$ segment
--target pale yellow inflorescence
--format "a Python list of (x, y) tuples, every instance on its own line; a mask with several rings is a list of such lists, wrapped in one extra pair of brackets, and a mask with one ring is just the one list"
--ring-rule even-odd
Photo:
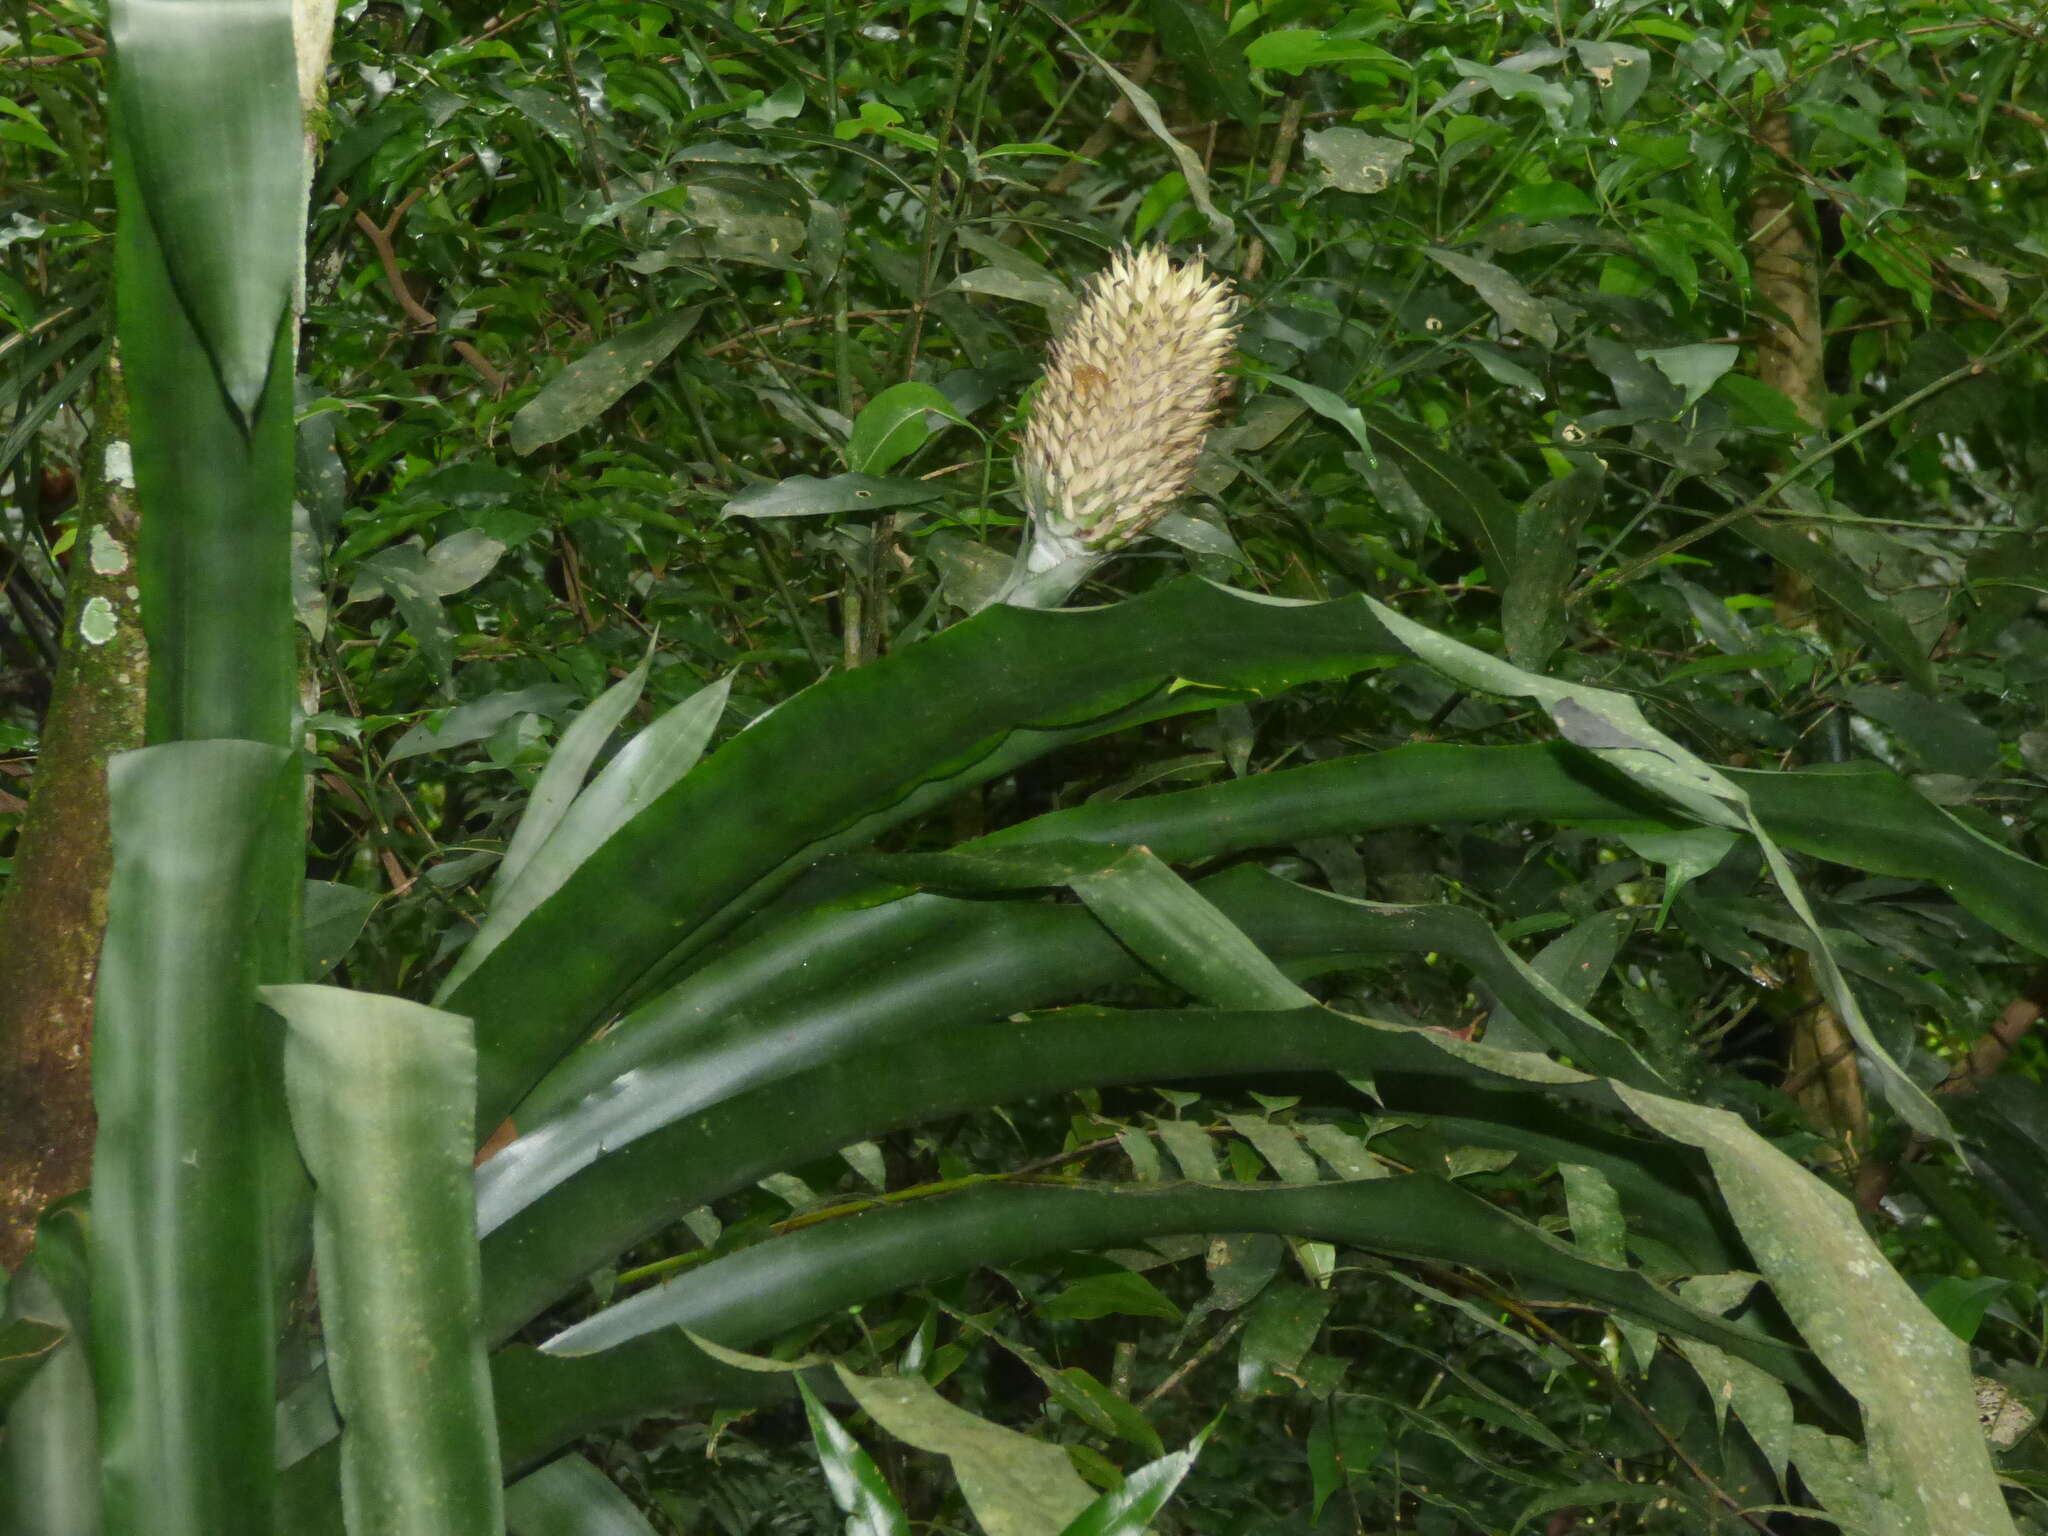
[(1076, 313), (1054, 345), (1018, 459), (1025, 501), (1043, 538), (1054, 547), (1102, 554), (1143, 534), (1185, 489), (1223, 393), (1223, 371), (1237, 338), (1236, 300), (1226, 281), (1208, 276), (1198, 262), (1176, 267), (1158, 247), (1121, 251), (1092, 282)]

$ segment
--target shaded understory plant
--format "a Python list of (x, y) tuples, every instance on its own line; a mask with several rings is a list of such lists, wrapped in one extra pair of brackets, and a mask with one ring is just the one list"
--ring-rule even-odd
[[(1185, 577), (1100, 608), (1044, 612), (1150, 522), (1194, 471), (1238, 321), (1224, 287), (1148, 245), (1113, 262), (1058, 341), (1020, 455), (1028, 527), (1010, 600), (794, 693), (717, 745), (731, 679), (716, 680), (630, 733), (654, 654), (573, 717), (527, 797), (474, 926), (453, 916), (406, 999), (310, 982), (347, 944), (302, 944), (296, 907), (347, 929), (348, 894), (303, 876), (290, 594), (292, 285), (302, 189), (287, 12), (224, 19), (118, 3), (122, 314), (146, 541), (138, 577), (152, 654), (150, 745), (112, 771), (115, 866), (96, 1067), (103, 1127), (91, 1205), (53, 1209), (15, 1297), (7, 1454), (58, 1517), (119, 1532), (537, 1531), (640, 1520), (574, 1447), (619, 1424), (799, 1404), (849, 1529), (907, 1530), (898, 1495), (837, 1417), (851, 1405), (889, 1435), (948, 1457), (984, 1526), (1025, 1531), (1141, 1531), (1192, 1465), (1094, 1374), (1040, 1363), (1066, 1409), (1145, 1457), (1129, 1470), (993, 1426), (937, 1395), (945, 1370), (926, 1330), (866, 1346), (858, 1372), (796, 1351), (810, 1327), (922, 1287), (934, 1335), (957, 1275), (1081, 1249), (1111, 1254), (1090, 1294), (1146, 1303), (1154, 1261), (1208, 1251), (1218, 1311), (1245, 1306), (1293, 1264), (1244, 1325), (1254, 1380), (1307, 1372), (1308, 1342), (1360, 1268), (1469, 1320), (1561, 1301), (1582, 1310), (1610, 1389), (1682, 1367), (1739, 1420), (1763, 1468), (1739, 1499), (1711, 1479), (1673, 1491), (1672, 1524), (1798, 1502), (1865, 1531), (2010, 1531), (1961, 1345), (1881, 1256), (1849, 1203), (1658, 1050), (1587, 1012), (1567, 955), (1532, 967), (1474, 903), (1379, 902), (1316, 887), (1283, 851), (1379, 831), (1543, 822), (1573, 826), (1663, 872), (1663, 902), (1728, 966), (1752, 956), (1685, 889), (1716, 877), (1769, 891), (1890, 1112), (1930, 1143), (1951, 1134), (1922, 1077), (1870, 1026), (1788, 852), (1940, 890), (2000, 942), (2048, 954), (2048, 874), (1884, 771), (1720, 770), (1650, 723), (1632, 699), (1447, 637), (1368, 595), (1288, 602)], [(954, 839), (934, 815), (1075, 749), (1368, 680), (1397, 666), (1455, 696), (1526, 701), (1543, 741), (1350, 752), (1184, 789), (1058, 808)], [(890, 1161), (884, 1140), (965, 1115), (1151, 1084), (1186, 1106), (1205, 1084), (1259, 1095), (1221, 1123), (1140, 1111), (1041, 1160)], [(1378, 1018), (1345, 984), (1388, 956), (1428, 957), (1489, 1020)], [(863, 474), (950, 402), (934, 391), (868, 407)], [(1559, 1173), (1565, 1220), (1546, 1223), (1485, 1178), (1517, 1161)], [(869, 1178), (868, 1195), (808, 1199), (804, 1176), (839, 1159)], [(721, 1221), (763, 1181), (794, 1196), (789, 1221)], [(1343, 400), (1296, 380), (1294, 393), (1341, 420)], [(1580, 1505), (1634, 1497), (1581, 1483)], [(1506, 648), (1542, 653), (1530, 619)], [(379, 579), (418, 602), (396, 560)], [(1563, 460), (1568, 494), (1596, 472)], [(223, 250), (222, 229), (271, 231)]]

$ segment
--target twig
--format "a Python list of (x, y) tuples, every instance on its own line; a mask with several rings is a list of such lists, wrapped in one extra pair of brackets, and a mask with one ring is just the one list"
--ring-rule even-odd
[(1247, 1319), (1241, 1311), (1170, 1375), (1142, 1399), (1138, 1405), (1141, 1410), (1149, 1408), (1174, 1389), (1195, 1370), (1210, 1359), (1244, 1327)]
[[(1268, 168), (1267, 186), (1276, 189), (1283, 183), (1299, 132), (1303, 113), (1303, 100), (1297, 89), (1288, 95), (1278, 127), (1275, 144)], [(1262, 239), (1255, 238), (1250, 245), (1242, 269), (1242, 278), (1247, 284), (1255, 282), (1262, 268), (1266, 249)]]
[(1997, 1073), (2032, 1026), (2048, 1012), (2048, 967), (2042, 967), (2031, 976), (2018, 996), (2006, 1006), (1997, 1023), (1974, 1043), (1965, 1060), (1956, 1065), (1935, 1091), (1946, 1094), (1972, 1092), (1985, 1080)]
[[(699, 355), (705, 358), (743, 349), (750, 341), (794, 329), (832, 322), (837, 317), (826, 315), (807, 315), (752, 328), (703, 349)], [(848, 310), (846, 318), (850, 320), (903, 317), (914, 312), (907, 308)]]
[(107, 52), (107, 45), (102, 42), (74, 53), (31, 56), (13, 60), (0, 59), (0, 63), (7, 63), (13, 67), (32, 68), (46, 68), (104, 56)]
[[(408, 318), (421, 329), (438, 334), (439, 320), (411, 293), (399, 263), (391, 237), (399, 220), (425, 189), (421, 188), (409, 194), (398, 206), (387, 225), (381, 226), (358, 207), (352, 218), (356, 227), (370, 242), (380, 262), (389, 288)], [(478, 374), (494, 393), (502, 394), (510, 380), (468, 342), (458, 338), (450, 338), (453, 348)], [(337, 203), (347, 206), (350, 201), (345, 193), (338, 190), (334, 196)]]
[(1742, 1523), (1768, 1536), (1771, 1527), (1753, 1516), (1733, 1494), (1722, 1487), (1662, 1424), (1651, 1411), (1605, 1363), (1583, 1349), (1516, 1298), (1486, 1285), (1474, 1288), (1536, 1330), (1602, 1380), (1605, 1387), (1632, 1406), (1669, 1451), (1716, 1501), (1720, 1502)]
[[(1975, 1042), (1964, 1060), (1956, 1064), (1934, 1091), (1946, 1095), (1970, 1094), (1999, 1071), (2023, 1038), (2048, 1011), (2048, 965), (2036, 970), (2001, 1014), (1996, 1024)], [(1885, 1162), (1865, 1161), (1857, 1181), (1856, 1197), (1859, 1208), (1867, 1214), (1876, 1211), (1887, 1195), (1902, 1166), (1922, 1158), (1932, 1142), (1917, 1131), (1910, 1136), (1896, 1158)]]
[[(1993, 104), (1993, 110), (2019, 121), (2037, 130), (2048, 130), (2048, 118), (2012, 103), (2000, 101)], [(1941, 93), (1931, 86), (1922, 86), (1921, 91), (1924, 99), (1940, 99), (1944, 95), (1966, 106), (1974, 107), (1982, 104), (1982, 98), (1975, 93), (1960, 91)]]

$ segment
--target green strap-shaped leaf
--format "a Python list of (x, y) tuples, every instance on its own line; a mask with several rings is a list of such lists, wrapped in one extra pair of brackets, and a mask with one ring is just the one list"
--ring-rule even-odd
[(1017, 1023), (1007, 1020), (948, 1035), (913, 1053), (889, 1046), (841, 1054), (801, 1073), (768, 1081), (639, 1137), (504, 1218), (484, 1239), (487, 1326), (500, 1340), (574, 1286), (596, 1266), (697, 1206), (761, 1177), (891, 1129), (981, 1105), (1110, 1083), (1307, 1070), (1376, 1078), (1386, 1094), (1391, 1077), (1449, 1078), (1496, 1088), (1541, 1083), (1547, 1092), (1606, 1103), (1605, 1085), (1538, 1057), (1473, 1045), (1435, 1033), (1360, 1020), (1317, 1008), (1277, 1013), (1159, 1011), (1138, 1014), (1076, 1007)]
[(277, 1102), (273, 1044), (254, 997), (266, 957), (250, 939), (268, 890), (262, 846), (294, 797), (295, 765), (285, 749), (240, 741), (200, 741), (122, 753), (110, 766), (113, 871), (97, 990), (93, 1066), (99, 1126), (93, 1173), (91, 1344), (105, 1458), (106, 1529), (115, 1535), (216, 1536), (267, 1532), (272, 1480), (275, 1340), (266, 1105)]
[(304, 161), (290, 0), (118, 0), (108, 10), (114, 56), (112, 138), (116, 198), (117, 332), (129, 396), (135, 482), (142, 515), (136, 569), (150, 651), (149, 740), (228, 737), (287, 745), (296, 695), (290, 540), (294, 473), (290, 303), (303, 257)]
[(1501, 694), (1534, 698), (1548, 711), (1566, 738), (1603, 758), (1641, 785), (1665, 796), (1706, 825), (1749, 831), (1758, 841), (1780, 890), (1812, 937), (1812, 962), (1824, 994), (1876, 1071), (1889, 1104), (1922, 1135), (1954, 1139), (1945, 1116), (1876, 1038), (1836, 961), (1793, 869), (1758, 817), (1743, 789), (1648, 723), (1633, 700), (1625, 695), (1541, 677), (1423, 627), (1369, 598), (1365, 601), (1405, 646), (1438, 671), (1467, 686)]
[(505, 1491), (507, 1536), (657, 1536), (655, 1529), (626, 1495), (606, 1475), (583, 1456), (572, 1454), (560, 1457), (512, 1484)]
[[(1325, 762), (1199, 788), (1047, 814), (963, 846), (971, 849), (1070, 839), (1147, 846), (1167, 861), (1183, 862), (1309, 838), (1444, 821), (1548, 821), (1676, 830), (1690, 823), (1579, 746), (1559, 742), (1501, 747), (1419, 745)], [(1741, 790), (1769, 835), (1788, 848), (1871, 872), (1935, 883), (1991, 926), (2041, 955), (2048, 955), (2048, 869), (1990, 841), (1927, 800), (1897, 775), (1874, 764), (1810, 771), (1722, 770), (1722, 776)]]
[(352, 1536), (496, 1536), (505, 1529), (497, 1435), (480, 1319), (480, 1289), (470, 1177), (475, 1050), (468, 1020), (409, 1002), (317, 985), (264, 987), (263, 1000), (286, 1019), (285, 1070), (294, 1128), (316, 1186), (315, 1231), (323, 1332), (335, 1405), (342, 1422), (341, 1476)]
[(637, 667), (581, 711), (563, 733), (532, 791), (495, 877), (493, 901), (500, 888), (516, 887), (530, 862), (553, 835), (579, 795), (597, 757), (640, 698), (653, 662), (651, 649)]
[(69, 1313), (33, 1256), (11, 1277), (6, 1324), (0, 1327), (0, 1418), (6, 1425), (0, 1440), (0, 1530), (28, 1536), (68, 1536), (99, 1531), (100, 1462), (90, 1370), (83, 1341), (71, 1328)]
[(255, 417), (275, 369), (277, 339), (291, 303), (301, 264), (305, 166), (291, 0), (113, 0), (108, 10), (118, 128), (142, 206), (123, 203), (122, 222), (147, 218), (170, 284), (223, 388), (244, 421)]
[(1472, 1266), (1549, 1286), (1683, 1336), (1702, 1339), (1832, 1403), (1827, 1387), (1804, 1353), (1674, 1298), (1634, 1272), (1592, 1263), (1566, 1245), (1445, 1179), (1415, 1174), (1317, 1186), (1176, 1184), (1135, 1186), (1000, 1184), (878, 1209), (769, 1240), (606, 1309), (548, 1340), (543, 1353), (559, 1358), (565, 1382), (585, 1373), (613, 1377), (621, 1403), (637, 1396), (651, 1410), (664, 1379), (689, 1379), (705, 1356), (679, 1332), (680, 1327), (735, 1349), (841, 1307), (981, 1265), (1007, 1265), (1040, 1253), (1111, 1246), (1180, 1232), (1273, 1232), (1344, 1244), (1392, 1256)]
[[(444, 995), (453, 989), (535, 908), (563, 883), (609, 837), (696, 766), (722, 714), (730, 689), (730, 677), (713, 684), (678, 704), (637, 734), (579, 794), (575, 791), (598, 748), (637, 698), (649, 664), (645, 662), (583, 714), (565, 735), (556, 757), (575, 746), (563, 764), (563, 778), (548, 782), (557, 764), (551, 759), (492, 890), (490, 912), (441, 989)], [(574, 797), (565, 804), (559, 798), (564, 788)]]
[(1314, 1001), (1285, 976), (1230, 919), (1144, 847), (1128, 848), (1084, 843), (1042, 844), (1010, 849), (944, 854), (897, 856), (871, 861), (874, 868), (906, 883), (972, 891), (997, 891), (1048, 885), (1069, 887), (1110, 931), (1153, 970), (1199, 1000), (1220, 1007), (1293, 1009)]
[[(735, 922), (854, 828), (865, 837), (928, 806), (921, 787), (938, 780), (951, 789), (1015, 763), (1002, 749), (1013, 732), (1073, 729), (1145, 699), (1178, 679), (1218, 689), (1275, 689), (1353, 672), (1385, 653), (1386, 639), (1357, 599), (1300, 606), (1247, 597), (1199, 581), (1181, 581), (1106, 609), (1056, 613), (998, 607), (878, 663), (817, 683), (744, 731), (610, 839), (445, 999), (480, 1022), (480, 1119), (492, 1123), (641, 977)], [(1027, 737), (1033, 751), (1052, 744)]]
[[(1588, 1263), (1566, 1246), (1454, 1185), (1428, 1176), (1411, 1175), (1371, 1181), (1306, 1187), (1161, 1185), (1075, 1187), (1008, 1183), (882, 1209), (771, 1240), (611, 1309), (550, 1342), (550, 1354), (518, 1346), (493, 1359), (507, 1467), (531, 1467), (576, 1438), (607, 1426), (707, 1402), (754, 1403), (772, 1399), (780, 1381), (715, 1360), (693, 1344), (683, 1328), (733, 1349), (746, 1349), (813, 1318), (978, 1266), (1011, 1264), (1048, 1252), (1130, 1245), (1146, 1238), (1193, 1232), (1271, 1232), (1504, 1271), (1643, 1317), (1653, 1325), (1703, 1339), (1772, 1373), (1829, 1411), (1840, 1413), (1839, 1397), (1803, 1352), (1678, 1302), (1635, 1274)], [(334, 1456), (331, 1446), (303, 1459), (284, 1478), (284, 1527), (299, 1536), (336, 1536), (340, 1528), (332, 1504)], [(1238, 1015), (1240, 1023), (1272, 1024), (1274, 1015)]]

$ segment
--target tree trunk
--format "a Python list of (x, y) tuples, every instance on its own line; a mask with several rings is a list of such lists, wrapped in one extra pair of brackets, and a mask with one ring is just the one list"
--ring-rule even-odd
[(88, 447), (60, 658), (7, 897), (0, 905), (0, 1262), (13, 1269), (30, 1249), (37, 1215), (48, 1202), (84, 1186), (89, 1179), (94, 1131), (90, 1054), (93, 990), (110, 868), (106, 774), (108, 757), (141, 744), (147, 665), (133, 572), (136, 507), (129, 461), (126, 402), (117, 361), (110, 360), (95, 383), (96, 424)]
[[(1804, 200), (1789, 172), (1795, 166), (1790, 115), (1774, 105), (1758, 125), (1759, 146), (1775, 161), (1762, 174), (1750, 210), (1752, 272), (1763, 311), (1764, 335), (1758, 349), (1757, 376), (1787, 398), (1810, 428), (1824, 425), (1824, 346), (1816, 256)], [(1854, 1164), (1868, 1146), (1868, 1112), (1855, 1053), (1844, 1025), (1825, 998), (1805, 954), (1790, 955), (1787, 1082), (1817, 1130), (1836, 1141), (1834, 1160)], [(1812, 630), (1820, 623), (1812, 584), (1802, 573), (1781, 563), (1774, 568), (1774, 619), (1783, 629)]]
[[(1750, 209), (1752, 274), (1763, 311), (1763, 338), (1757, 349), (1757, 377), (1786, 397), (1809, 427), (1821, 427), (1824, 413), (1823, 337), (1817, 270), (1805, 203), (1788, 171), (1794, 163), (1790, 117), (1779, 107), (1766, 113), (1758, 128), (1760, 146), (1775, 162), (1764, 170)], [(1811, 629), (1815, 621), (1814, 595), (1809, 582), (1798, 572), (1780, 564), (1774, 573), (1775, 620), (1785, 628)]]

